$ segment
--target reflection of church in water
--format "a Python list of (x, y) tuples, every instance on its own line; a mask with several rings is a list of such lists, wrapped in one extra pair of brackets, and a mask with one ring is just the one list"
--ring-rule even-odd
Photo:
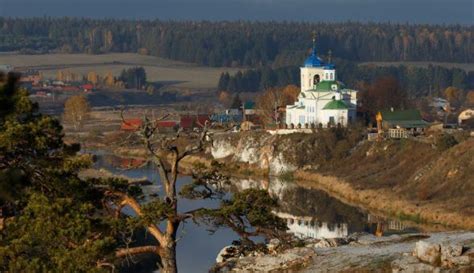
[(323, 222), (319, 221), (313, 217), (303, 216), (298, 216), (292, 215), (288, 213), (277, 212), (276, 215), (283, 219), (285, 219), (290, 232), (301, 238), (339, 238), (348, 236), (349, 232), (347, 223), (333, 223)]
[[(358, 231), (365, 223), (365, 215), (360, 212), (356, 209), (346, 205), (324, 193), (320, 191), (301, 188), (292, 183), (285, 182), (281, 181), (277, 178), (272, 178), (271, 182), (267, 181), (250, 180), (241, 180), (233, 185), (239, 185), (239, 190), (250, 188), (260, 188), (267, 189), (271, 195), (277, 197), (280, 201), (280, 209), (274, 213), (287, 222), (288, 231), (302, 238), (308, 237), (315, 238), (341, 238), (349, 235), (351, 231)], [(349, 227), (349, 222), (351, 225), (355, 230)], [(348, 217), (344, 216), (349, 213)]]
[(244, 179), (232, 184), (240, 190), (251, 188), (255, 188), (266, 189), (273, 196), (279, 198), (280, 208), (275, 214), (286, 221), (289, 233), (290, 232), (301, 238), (338, 238), (345, 237), (355, 232), (369, 232), (377, 235), (403, 232), (407, 227), (402, 222), (384, 219), (365, 213), (354, 207), (347, 205), (336, 199), (321, 191), (299, 187), (293, 183), (284, 182), (275, 177), (270, 180), (262, 180)]

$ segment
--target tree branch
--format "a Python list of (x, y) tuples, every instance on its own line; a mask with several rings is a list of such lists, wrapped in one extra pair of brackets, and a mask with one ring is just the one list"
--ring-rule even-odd
[(160, 252), (160, 247), (152, 245), (147, 245), (149, 246), (142, 246), (138, 247), (126, 248), (118, 249), (115, 253), (116, 257), (121, 258), (129, 256), (137, 255), (139, 254), (152, 253), (156, 254)]
[[(130, 197), (125, 194), (117, 192), (108, 192), (106, 195), (119, 197), (121, 200), (119, 204), (118, 205), (119, 208), (124, 208), (122, 207), (128, 206), (139, 216), (143, 216), (143, 212), (140, 205), (135, 199)], [(160, 245), (166, 245), (166, 239), (163, 233), (159, 228), (157, 225), (153, 224), (147, 226), (147, 228), (150, 234), (158, 241)]]

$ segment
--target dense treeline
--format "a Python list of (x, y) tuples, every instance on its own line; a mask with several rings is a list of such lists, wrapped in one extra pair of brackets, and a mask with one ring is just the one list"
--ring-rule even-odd
[(300, 78), (299, 66), (290, 66), (288, 67), (284, 67), (273, 69), (269, 67), (265, 67), (260, 69), (251, 69), (243, 71), (239, 71), (233, 76), (226, 72), (221, 74), (218, 84), (218, 90), (223, 90), (233, 92), (254, 92), (272, 87), (282, 87), (291, 84), (299, 84)]
[[(406, 90), (410, 96), (422, 96), (431, 94), (434, 95), (442, 91), (449, 86), (453, 86), (465, 90), (474, 89), (474, 72), (467, 73), (464, 70), (456, 68), (447, 68), (439, 66), (418, 67), (408, 66), (389, 66), (385, 67), (365, 65), (358, 65), (354, 63), (341, 61), (337, 66), (337, 73), (338, 79), (345, 83), (350, 88), (357, 88), (363, 82), (369, 83), (380, 77), (387, 76), (392, 76), (398, 79), (402, 88)], [(268, 67), (248, 70), (243, 72), (239, 72), (232, 76), (227, 73), (223, 73), (220, 78), (218, 88), (230, 92), (254, 92), (265, 89), (269, 87), (282, 87), (291, 84), (300, 86), (299, 67), (295, 66), (289, 66), (281, 68), (273, 69)]]
[(119, 79), (121, 81), (124, 83), (126, 88), (131, 88), (140, 89), (144, 87), (147, 83), (146, 72), (144, 68), (142, 67), (135, 67), (131, 68), (125, 69), (121, 72)]
[(0, 18), (0, 51), (19, 51), (35, 53), (56, 52), (81, 52), (94, 54), (112, 52), (136, 52), (212, 66), (261, 66), (271, 63), (275, 66), (283, 66), (294, 65), (303, 59), (311, 45), (311, 32), (316, 30), (318, 47), (323, 55), (330, 50), (339, 58), (352, 61), (422, 61), (473, 62), (474, 58), (473, 26), (448, 25), (417, 25), (378, 23), (319, 23), (253, 22), (238, 21), (234, 22), (182, 22), (166, 21), (102, 20), (71, 18)]

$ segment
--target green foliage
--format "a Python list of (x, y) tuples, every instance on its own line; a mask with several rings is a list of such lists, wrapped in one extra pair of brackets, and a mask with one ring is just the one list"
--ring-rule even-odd
[(35, 193), (31, 195), (21, 215), (9, 220), (0, 245), (0, 271), (14, 272), (107, 272), (97, 267), (98, 259), (108, 257), (115, 245), (114, 239), (107, 236), (101, 236), (97, 227), (103, 224), (101, 218), (93, 218), (95, 208), (89, 203), (76, 203), (72, 198), (49, 198), (44, 195)]
[(287, 229), (285, 221), (271, 212), (278, 207), (278, 203), (276, 199), (271, 197), (265, 190), (251, 189), (246, 190), (235, 193), (230, 200), (223, 200), (219, 209), (202, 209), (197, 215), (199, 219), (204, 221), (211, 225), (211, 230), (215, 230), (220, 227), (225, 226), (230, 228), (240, 235), (242, 239), (247, 241), (252, 236), (262, 235), (268, 237), (278, 237), (281, 232)]
[[(406, 91), (409, 95), (420, 95), (425, 96), (440, 93), (450, 86), (454, 86), (468, 90), (474, 88), (473, 73), (469, 73), (458, 68), (446, 68), (441, 66), (413, 67), (403, 65), (395, 66), (378, 66), (360, 65), (359, 64), (341, 60), (337, 60), (338, 79), (345, 83), (350, 88), (356, 88), (361, 87), (361, 82), (372, 83), (381, 78), (390, 77), (396, 78), (398, 82), (399, 88), (394, 90)], [(232, 93), (245, 92), (256, 92), (264, 89), (264, 87), (280, 87), (292, 84), (300, 86), (299, 67), (301, 59), (297, 66), (288, 66), (276, 68), (267, 67), (247, 70), (231, 76), (227, 73), (222, 74), (219, 81), (219, 90), (225, 90)], [(393, 92), (380, 84), (374, 86), (372, 94), (376, 99), (381, 100), (377, 98), (377, 93), (381, 93), (387, 96), (394, 95), (393, 99), (399, 100)], [(461, 80), (456, 80), (455, 75), (462, 75)], [(399, 105), (394, 105), (395, 101), (391, 105), (396, 108)]]
[(423, 218), (419, 215), (421, 214), (407, 214), (402, 212), (398, 212), (397, 214), (396, 212), (396, 217), (402, 221), (410, 221), (418, 224), (423, 223), (425, 222)]
[(65, 145), (62, 140), (62, 130), (57, 120), (39, 113), (37, 106), (29, 100), (26, 92), (16, 88), (16, 76), (10, 75), (7, 82), (0, 86), (0, 103), (3, 107), (0, 116), (0, 209), (7, 218), (4, 228), (0, 230), (0, 271), (17, 272), (95, 272), (103, 271), (96, 263), (106, 258), (113, 262), (113, 251), (116, 244), (110, 219), (103, 214), (102, 200), (103, 195), (93, 182), (119, 184), (125, 189), (124, 182), (85, 181), (78, 178), (78, 170), (90, 166), (92, 159), (87, 155), (76, 156), (79, 145)]
[(156, 199), (142, 206), (143, 215), (138, 219), (140, 223), (139, 227), (147, 226), (154, 223), (159, 223), (166, 219), (172, 215), (173, 215), (173, 208), (168, 204), (158, 199)]
[(341, 23), (275, 22), (213, 22), (209, 21), (195, 22), (188, 21), (132, 20), (103, 20), (72, 18), (5, 18), (0, 18), (0, 51), (21, 51), (25, 53), (45, 53), (50, 50), (66, 52), (78, 52), (94, 54), (112, 52), (144, 52), (161, 57), (212, 66), (250, 66), (255, 67), (272, 63), (277, 66), (299, 63), (306, 56), (311, 45), (310, 34), (313, 30), (318, 30), (317, 41), (319, 52), (326, 54), (330, 48), (335, 56), (354, 61), (427, 61), (450, 62), (473, 62), (474, 56), (470, 46), (472, 42), (471, 27), (458, 25), (416, 25), (381, 23), (364, 23), (345, 22)]
[(436, 140), (436, 146), (438, 150), (443, 151), (448, 149), (458, 144), (458, 142), (454, 136), (450, 134), (443, 134), (439, 136), (438, 136)]
[(126, 87), (129, 88), (142, 89), (147, 83), (147, 79), (145, 69), (142, 67), (133, 67), (135, 68), (124, 69), (121, 73), (119, 80), (120, 80), (124, 82)]

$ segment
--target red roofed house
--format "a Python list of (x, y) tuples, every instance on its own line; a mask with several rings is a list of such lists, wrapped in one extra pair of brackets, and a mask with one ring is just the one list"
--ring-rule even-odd
[(179, 124), (179, 122), (178, 121), (166, 120), (161, 120), (163, 121), (158, 121), (157, 124), (159, 128), (173, 128)]
[(137, 118), (132, 118), (134, 119), (127, 119), (123, 121), (122, 122), (121, 126), (121, 130), (128, 131), (135, 131), (139, 129), (142, 126), (143, 122), (141, 119)]
[(208, 115), (182, 115), (180, 119), (180, 126), (184, 129), (192, 129), (197, 127), (199, 128), (203, 126), (208, 121), (210, 121), (210, 116)]
[(63, 88), (62, 86), (62, 91), (71, 92), (78, 92), (82, 90), (79, 87), (75, 86), (64, 86)]
[(91, 84), (86, 84), (82, 85), (82, 88), (84, 92), (88, 92), (93, 91), (94, 86)]

